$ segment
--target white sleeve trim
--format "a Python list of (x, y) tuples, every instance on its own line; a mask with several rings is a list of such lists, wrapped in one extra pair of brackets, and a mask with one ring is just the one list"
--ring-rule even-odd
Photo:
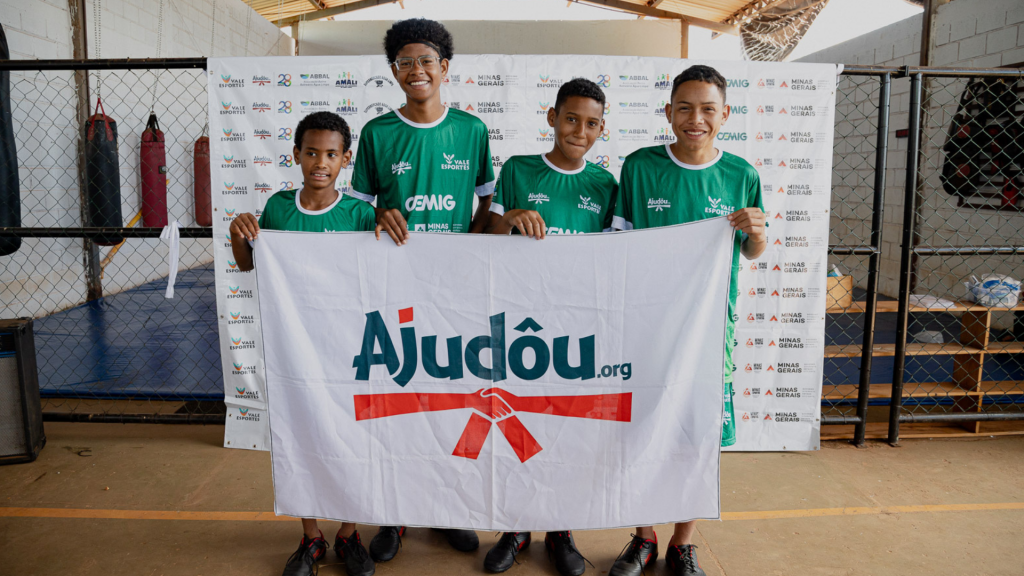
[(612, 219), (612, 228), (615, 229), (625, 231), (632, 230), (633, 226), (631, 222), (626, 221), (623, 217), (614, 215)]
[(482, 197), (492, 195), (494, 191), (496, 181), (494, 180), (479, 186), (475, 187), (475, 195)]
[(499, 215), (504, 215), (505, 211), (503, 205), (497, 203), (491, 202), (489, 209), (490, 212), (495, 213)]
[(357, 199), (365, 201), (369, 203), (373, 203), (375, 199), (375, 196), (359, 192), (351, 188), (347, 193), (347, 194)]

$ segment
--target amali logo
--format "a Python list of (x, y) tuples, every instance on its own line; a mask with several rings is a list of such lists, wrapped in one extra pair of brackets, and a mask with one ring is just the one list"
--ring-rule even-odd
[(654, 135), (654, 142), (659, 144), (670, 143), (675, 142), (676, 139), (674, 134), (670, 128), (659, 128)]
[(355, 102), (350, 99), (346, 99), (337, 102), (335, 112), (340, 115), (353, 115), (359, 113), (359, 109)]
[(669, 74), (661, 74), (657, 76), (654, 86), (655, 89), (662, 90), (667, 90), (671, 89), (672, 83), (672, 79)]
[(359, 86), (359, 82), (351, 72), (343, 72), (345, 73), (338, 74), (335, 83), (335, 88), (356, 88)]
[[(481, 389), (471, 393), (397, 393), (354, 395), (353, 400), (357, 421), (429, 411), (465, 408), (475, 410), (453, 452), (454, 456), (477, 459), (493, 423), (506, 438), (522, 463), (543, 449), (516, 416), (516, 412), (542, 413), (552, 416), (584, 418), (624, 422), (631, 422), (631, 393), (584, 395), (568, 397), (522, 397), (500, 388)], [(553, 354), (546, 341), (535, 335), (544, 329), (532, 318), (525, 319), (513, 329), (522, 333), (506, 350), (505, 316), (503, 312), (489, 317), (490, 333), (469, 339), (463, 355), (462, 336), (447, 339), (448, 366), (438, 365), (436, 352), (437, 336), (421, 338), (423, 370), (434, 378), (456, 380), (464, 378), (463, 356), (470, 375), (488, 382), (507, 380), (507, 369), (522, 380), (536, 380), (545, 374), (552, 362), (559, 377), (570, 380), (618, 376), (627, 381), (632, 373), (629, 363), (603, 367), (598, 375), (594, 358), (594, 334), (580, 339), (579, 365), (571, 367), (568, 354), (569, 336), (555, 337)], [(415, 327), (405, 326), (400, 328), (404, 360), (399, 371), (398, 354), (380, 312), (367, 313), (361, 353), (354, 357), (355, 380), (369, 380), (371, 366), (384, 365), (399, 385), (403, 386), (410, 381), (418, 368)], [(413, 308), (398, 310), (399, 324), (413, 323)], [(528, 348), (533, 352), (533, 367), (525, 367), (524, 354)], [(490, 366), (485, 365), (482, 356), (489, 356)]]

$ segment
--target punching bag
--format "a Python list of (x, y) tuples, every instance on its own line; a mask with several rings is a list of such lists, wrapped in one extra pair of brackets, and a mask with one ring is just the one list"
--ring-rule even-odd
[[(86, 178), (86, 194), (88, 213), (86, 220), (88, 227), (123, 227), (120, 192), (119, 162), (117, 148), (117, 134), (115, 121), (106, 115), (100, 99), (98, 97), (96, 112), (88, 118), (84, 126)], [(120, 243), (124, 238), (114, 235), (102, 235), (93, 238), (94, 243), (105, 246), (112, 246)]]
[[(9, 71), (0, 71), (0, 227), (21, 227), (21, 214), (18, 163), (13, 129), (10, 96)], [(0, 257), (12, 254), (20, 248), (21, 239), (16, 237), (0, 237)], [(3, 28), (0, 25), (0, 59), (5, 60), (10, 58), (8, 46)]]
[(208, 137), (202, 136), (196, 141), (194, 149), (194, 196), (195, 218), (197, 225), (205, 227), (212, 226), (212, 214), (211, 191), (210, 145)]
[(140, 161), (141, 177), (142, 217), (143, 227), (164, 227), (168, 224), (166, 175), (167, 171), (166, 162), (164, 134), (160, 129), (155, 113), (151, 112), (145, 129), (141, 138)]

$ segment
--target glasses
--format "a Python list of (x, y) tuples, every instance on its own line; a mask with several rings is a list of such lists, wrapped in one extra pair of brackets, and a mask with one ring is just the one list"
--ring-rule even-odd
[(393, 64), (399, 71), (409, 71), (413, 69), (414, 63), (418, 62), (421, 68), (426, 69), (431, 69), (437, 66), (440, 60), (438, 57), (430, 55), (423, 55), (415, 58), (407, 57), (397, 58)]

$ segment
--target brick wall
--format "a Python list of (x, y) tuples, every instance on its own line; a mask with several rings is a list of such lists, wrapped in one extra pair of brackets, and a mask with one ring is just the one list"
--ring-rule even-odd
[[(89, 58), (292, 55), (293, 41), (239, 0), (219, 0), (215, 6), (206, 0), (85, 0), (85, 15)], [(166, 138), (169, 214), (186, 226), (194, 225), (192, 151), (195, 140), (202, 134), (206, 118), (205, 72), (201, 70), (161, 71), (122, 71), (90, 75), (91, 107), (101, 94), (106, 112), (118, 122), (123, 218), (126, 225), (140, 210), (138, 164), (140, 136), (151, 108), (156, 111)], [(75, 112), (77, 95), (72, 74), (64, 72), (11, 73), (13, 121), (18, 149), (23, 224), (27, 226), (81, 226), (76, 155), (79, 130)], [(82, 244), (78, 239), (26, 239), (17, 254), (0, 258), (0, 317), (44, 315), (82, 303), (85, 297)], [(13, 59), (72, 58), (71, 19), (67, 0), (0, 0), (0, 22), (4, 27)], [(131, 240), (112, 256), (111, 248), (101, 248), (100, 258), (108, 260), (103, 279), (104, 294), (111, 294), (166, 275), (166, 247), (157, 240)], [(213, 260), (209, 240), (183, 240), (181, 269)]]

